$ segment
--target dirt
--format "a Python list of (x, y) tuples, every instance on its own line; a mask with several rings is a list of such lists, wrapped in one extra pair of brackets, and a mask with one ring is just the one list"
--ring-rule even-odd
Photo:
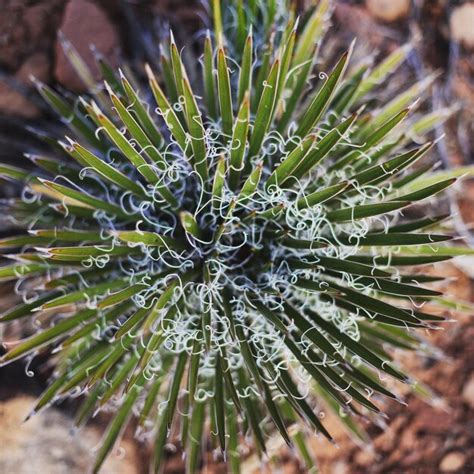
[[(45, 411), (24, 423), (25, 413), (29, 412), (34, 404), (35, 400), (32, 396), (17, 396), (6, 401), (0, 402), (0, 420), (2, 428), (0, 435), (0, 472), (4, 473), (27, 474), (62, 474), (66, 472), (70, 474), (82, 474), (90, 471), (94, 461), (94, 456), (102, 436), (101, 432), (97, 427), (89, 426), (77, 432), (73, 432), (70, 417), (57, 409), (53, 408)], [(108, 458), (102, 469), (102, 474), (139, 474), (141, 471), (137, 448), (133, 442), (124, 441), (121, 447), (120, 452)]]

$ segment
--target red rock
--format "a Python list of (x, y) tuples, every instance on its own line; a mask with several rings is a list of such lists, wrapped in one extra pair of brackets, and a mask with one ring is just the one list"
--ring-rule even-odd
[[(106, 57), (110, 64), (114, 66), (118, 64), (119, 44), (119, 39), (116, 29), (102, 9), (93, 2), (85, 0), (71, 0), (66, 7), (60, 30), (66, 39), (71, 42), (74, 47), (90, 69), (95, 79), (99, 80), (100, 76), (90, 46), (93, 45)], [(57, 80), (66, 87), (79, 92), (84, 91), (86, 87), (72, 67), (63, 51), (59, 36), (56, 45), (56, 60), (54, 73)]]
[(443, 433), (449, 430), (451, 416), (448, 413), (428, 407), (421, 407), (421, 409), (418, 413), (413, 425), (413, 428), (416, 433), (428, 433), (432, 435)]
[[(40, 110), (21, 93), (4, 83), (0, 82), (0, 109), (3, 113), (10, 114), (26, 118), (35, 118), (40, 114)], [(48, 57), (42, 53), (36, 53), (28, 58), (22, 65), (14, 77), (19, 83), (26, 86), (30, 85), (30, 76), (32, 75), (44, 82), (49, 80), (50, 63)]]

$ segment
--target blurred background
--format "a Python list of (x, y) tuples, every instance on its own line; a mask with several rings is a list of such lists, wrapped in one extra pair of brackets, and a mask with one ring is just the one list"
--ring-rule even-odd
[[(114, 65), (125, 59), (131, 65), (140, 65), (156, 56), (158, 40), (171, 24), (180, 42), (189, 44), (203, 32), (206, 6), (195, 0), (0, 0), (0, 161), (15, 162), (28, 147), (32, 139), (25, 126), (55, 121), (32, 86), (31, 76), (64, 89), (83, 93), (85, 88), (64, 56), (59, 40), (59, 32), (70, 40), (91, 68), (95, 69), (92, 44)], [(352, 442), (334, 420), (328, 419), (326, 424), (337, 440), (337, 447), (318, 439), (314, 443), (322, 474), (474, 472), (474, 314), (455, 315), (456, 322), (445, 325), (444, 329), (427, 335), (442, 351), (439, 358), (416, 358), (416, 354), (404, 361), (416, 377), (430, 386), (438, 396), (430, 405), (408, 394), (408, 407), (387, 403), (387, 427), (367, 427), (373, 441), (373, 445), (361, 447)], [(399, 86), (438, 70), (439, 75), (426, 108), (460, 104), (460, 109), (436, 135), (447, 134), (435, 151), (443, 169), (474, 164), (474, 2), (458, 0), (336, 0), (326, 48), (336, 51), (345, 47), (357, 36), (359, 54), (375, 53), (381, 58), (401, 44), (410, 42), (415, 46), (407, 62), (393, 79)], [(23, 361), (0, 369), (0, 473), (31, 474), (87, 473), (108, 415), (101, 415), (78, 434), (71, 433), (74, 399), (23, 422), (35, 398), (46, 385), (49, 372), (48, 365), (39, 356), (27, 368)], [(148, 468), (148, 447), (137, 442), (127, 431), (120, 448), (106, 463), (103, 473), (146, 473)], [(445, 288), (456, 299), (474, 301), (474, 257), (463, 257), (436, 269), (451, 277)], [(474, 183), (465, 179), (450, 196), (452, 210), (457, 213), (456, 229), (473, 245), (474, 203)], [(267, 472), (304, 473), (286, 451), (277, 449), (279, 462), (268, 467)], [(184, 472), (181, 454), (170, 449), (165, 474)], [(205, 472), (227, 472), (209, 455)], [(9, 304), (8, 290), (0, 288), (0, 311)], [(247, 472), (262, 472), (248, 461)], [(312, 2), (299, 0), (300, 9)], [(2, 188), (0, 196), (8, 195), (8, 189)]]

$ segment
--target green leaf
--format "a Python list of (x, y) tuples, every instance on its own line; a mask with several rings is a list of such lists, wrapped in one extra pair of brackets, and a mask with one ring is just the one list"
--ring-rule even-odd
[(357, 174), (350, 178), (351, 181), (356, 181), (358, 185), (362, 185), (370, 183), (376, 180), (379, 184), (383, 178), (384, 181), (407, 167), (411, 165), (428, 151), (432, 146), (431, 142), (409, 151), (398, 156), (379, 165), (375, 165)]
[(431, 264), (447, 260), (451, 258), (451, 256), (446, 256), (442, 255), (438, 256), (412, 256), (392, 255), (388, 256), (378, 255), (356, 255), (348, 257), (348, 260), (370, 265), (379, 266), (384, 266), (388, 265), (395, 266), (414, 266)]
[(202, 239), (202, 233), (195, 218), (191, 213), (186, 211), (182, 211), (179, 215), (181, 224), (185, 231), (194, 237), (198, 239)]
[(40, 263), (25, 263), (16, 263), (9, 265), (0, 266), (0, 280), (3, 281), (14, 279), (18, 279), (24, 276), (31, 275), (37, 273), (42, 273), (47, 271), (49, 267), (48, 266)]
[(53, 247), (37, 248), (37, 250), (43, 253), (53, 261), (82, 261), (90, 258), (107, 256), (112, 257), (117, 257), (139, 253), (125, 246), (122, 247), (116, 246), (109, 248), (104, 242), (104, 246), (83, 246), (61, 247)]
[(403, 223), (389, 227), (387, 231), (389, 233), (397, 232), (398, 233), (406, 233), (422, 229), (430, 228), (446, 220), (451, 218), (451, 214), (445, 214), (440, 216), (428, 217), (410, 222)]
[(429, 297), (438, 296), (443, 293), (437, 291), (431, 290), (418, 286), (408, 285), (404, 283), (401, 283), (387, 279), (381, 279), (366, 277), (362, 277), (357, 280), (357, 282), (362, 284), (368, 288), (386, 293), (403, 296), (424, 297)]
[(316, 135), (309, 135), (299, 144), (288, 155), (283, 162), (278, 165), (266, 182), (265, 186), (267, 190), (272, 186), (276, 186), (280, 187), (288, 180), (292, 178), (294, 172), (303, 161), (303, 160), (310, 150), (314, 145), (316, 141)]
[(51, 402), (59, 391), (68, 384), (75, 386), (77, 381), (78, 385), (83, 379), (87, 377), (88, 371), (97, 365), (102, 360), (106, 357), (107, 353), (111, 350), (108, 344), (99, 344), (95, 345), (84, 354), (77, 363), (73, 365), (68, 372), (60, 374), (42, 394), (36, 404), (30, 416), (35, 413), (39, 412), (43, 408)]
[(281, 67), (279, 74), (276, 101), (275, 107), (276, 105), (277, 107), (288, 79), (288, 74), (293, 57), (293, 53), (295, 45), (296, 35), (296, 28), (294, 23), (292, 20), (288, 22), (280, 47)]
[(130, 286), (112, 294), (100, 301), (97, 308), (107, 308), (113, 306), (131, 298), (145, 289), (149, 288), (148, 284), (139, 283)]
[(110, 452), (133, 413), (132, 409), (141, 391), (141, 387), (135, 386), (125, 397), (112, 421), (110, 423), (108, 427), (104, 438), (101, 443), (96, 459), (93, 470), (94, 473), (98, 473), (109, 452)]
[[(150, 138), (129, 110), (112, 90), (108, 84), (105, 84), (115, 109), (121, 120), (128, 130), (129, 134), (135, 139), (143, 151), (157, 166), (160, 171), (165, 171), (167, 167), (166, 162), (158, 150), (159, 142), (154, 137), (155, 142), (154, 144)], [(136, 104), (141, 103), (138, 97), (135, 97)]]
[(90, 93), (95, 96), (98, 101), (104, 106), (106, 103), (105, 98), (101, 88), (97, 87), (95, 78), (88, 64), (81, 56), (71, 42), (59, 31), (58, 38), (59, 42), (66, 57), (75, 72), (79, 78), (87, 88)]
[(77, 109), (72, 106), (62, 97), (43, 83), (35, 82), (36, 86), (38, 90), (47, 103), (51, 106), (73, 132), (78, 134), (86, 139), (91, 144), (101, 150), (104, 150), (105, 146), (95, 135), (95, 130), (90, 121), (80, 114)]
[(229, 72), (224, 50), (223, 48), (219, 48), (217, 55), (217, 78), (219, 97), (219, 101), (223, 132), (226, 136), (231, 137), (233, 125), (233, 110), (231, 92)]
[[(390, 366), (387, 361), (380, 358), (363, 345), (359, 343), (344, 333), (340, 331), (330, 323), (326, 321), (316, 313), (310, 310), (306, 311), (313, 321), (336, 340), (342, 342), (349, 350), (363, 359), (372, 366), (382, 371), (403, 382), (407, 382), (408, 378), (404, 375)], [(350, 291), (351, 295), (356, 294), (351, 289)], [(370, 303), (378, 301), (371, 299)], [(382, 303), (379, 307), (383, 306), (386, 303)]]
[[(330, 287), (342, 293), (341, 298), (350, 302), (364, 310), (382, 315), (405, 322), (422, 325), (421, 321), (410, 313), (410, 311), (401, 309), (383, 301), (373, 298), (369, 296), (331, 282), (326, 282)], [(311, 288), (313, 282), (309, 280), (305, 281), (305, 288)], [(319, 291), (318, 287), (314, 290)]]
[(313, 56), (314, 46), (312, 46), (322, 38), (328, 24), (329, 14), (331, 10), (331, 0), (321, 0), (309, 19), (308, 20), (303, 31), (299, 36), (293, 61), (293, 65), (297, 66), (309, 60)]
[(114, 231), (112, 235), (122, 241), (131, 244), (135, 244), (161, 248), (172, 249), (179, 251), (184, 249), (183, 244), (176, 239), (161, 235), (153, 232), (143, 231)]
[(75, 332), (61, 343), (62, 347), (70, 347), (75, 342), (90, 335), (94, 330), (101, 329), (106, 329), (110, 323), (115, 323), (122, 316), (128, 312), (133, 303), (130, 299), (123, 303), (113, 307), (103, 313), (99, 321), (94, 321), (81, 327), (78, 331)]
[(40, 237), (36, 235), (21, 235), (19, 236), (14, 236), (0, 239), (0, 249), (9, 249), (22, 247), (26, 246), (48, 244), (54, 239), (46, 237)]
[(392, 274), (371, 266), (354, 262), (347, 259), (343, 260), (336, 258), (317, 256), (317, 261), (289, 260), (289, 265), (292, 270), (297, 269), (308, 269), (321, 267), (340, 272), (345, 272), (353, 275), (370, 276), (384, 278), (389, 278)]
[(119, 328), (115, 334), (113, 339), (119, 339), (121, 338), (130, 331), (140, 322), (144, 320), (153, 310), (154, 312), (155, 307), (149, 308), (140, 308), (131, 315), (128, 318)]
[[(412, 257), (415, 258), (432, 258), (443, 259), (445, 260), (453, 257), (460, 256), (474, 255), (474, 249), (462, 246), (444, 246), (434, 245), (432, 240), (429, 238), (431, 234), (427, 234), (425, 240), (429, 240), (429, 242), (421, 242), (415, 247), (405, 247), (402, 245), (414, 245), (401, 242), (398, 248), (398, 253), (405, 253), (421, 255), (428, 255), (433, 257)], [(451, 239), (445, 236), (443, 240), (440, 238), (444, 236), (438, 236), (439, 238), (438, 242), (445, 240)], [(420, 245), (425, 243), (429, 245)]]
[(216, 90), (214, 75), (214, 63), (212, 41), (208, 30), (204, 44), (203, 69), (203, 73), (205, 96), (204, 94), (208, 115), (215, 120), (217, 119), (216, 94)]
[(224, 189), (226, 172), (226, 163), (225, 156), (221, 156), (217, 164), (215, 171), (212, 189), (212, 195), (213, 207), (218, 208), (221, 202), (223, 189)]
[(224, 379), (221, 358), (219, 353), (216, 358), (214, 387), (214, 404), (217, 433), (222, 452), (225, 452), (226, 448), (226, 440), (225, 417), (224, 383)]
[(190, 435), (189, 433), (188, 446), (186, 460), (186, 473), (194, 473), (198, 471), (198, 464), (202, 446), (202, 440), (205, 417), (205, 401), (195, 401), (191, 419)]
[(431, 197), (440, 192), (444, 190), (448, 187), (453, 185), (457, 180), (456, 178), (451, 178), (415, 191), (411, 193), (400, 196), (392, 199), (394, 201), (406, 200), (411, 201), (419, 201)]
[(205, 136), (205, 132), (200, 111), (188, 80), (185, 77), (183, 87), (183, 94), (184, 94), (187, 122), (191, 139), (191, 143), (193, 151), (193, 165), (205, 184), (208, 176), (208, 169)]
[(138, 423), (140, 427), (144, 427), (147, 420), (151, 411), (157, 404), (156, 402), (159, 391), (162, 386), (163, 378), (160, 377), (153, 381), (149, 390), (139, 418)]
[(95, 117), (97, 121), (113, 142), (119, 149), (125, 157), (149, 183), (155, 185), (159, 183), (160, 179), (152, 167), (135, 148), (133, 145), (117, 127), (113, 123), (109, 118), (105, 116), (95, 103), (93, 103), (89, 108), (90, 113)]
[(248, 200), (252, 198), (257, 189), (262, 173), (263, 165), (262, 163), (258, 163), (248, 177), (244, 183), (240, 192), (238, 195), (237, 202), (238, 205), (244, 205)]
[(430, 234), (413, 234), (397, 233), (381, 233), (367, 234), (363, 237), (338, 236), (336, 242), (342, 245), (376, 246), (395, 246), (414, 245), (418, 246), (424, 244), (433, 244), (444, 241), (451, 240), (451, 237), (442, 235)]
[(365, 205), (358, 205), (353, 207), (338, 209), (340, 210), (331, 211), (326, 214), (326, 218), (331, 222), (338, 222), (351, 221), (388, 213), (398, 210), (411, 204), (411, 201), (398, 201), (396, 202), (390, 202)]
[(66, 229), (68, 228), (61, 229), (56, 228), (52, 229), (42, 229), (30, 230), (29, 233), (40, 238), (57, 240), (67, 242), (95, 242), (100, 243), (106, 240), (108, 237), (102, 235), (102, 231), (90, 231), (75, 229)]
[(318, 47), (314, 46), (311, 55), (312, 57), (296, 67), (292, 76), (288, 81), (287, 88), (291, 90), (291, 93), (289, 97), (285, 102), (284, 106), (284, 110), (278, 122), (277, 131), (282, 134), (293, 116), (295, 110), (304, 95), (304, 90), (307, 85), (307, 81), (315, 63)]
[(111, 204), (103, 199), (99, 199), (94, 197), (82, 190), (77, 190), (48, 180), (40, 179), (41, 183), (47, 188), (52, 190), (59, 194), (57, 200), (61, 200), (61, 197), (70, 198), (75, 202), (83, 204), (92, 209), (102, 210), (112, 215), (119, 216), (123, 218), (129, 218), (130, 216), (122, 210), (122, 208), (115, 204)]
[(160, 87), (152, 71), (147, 64), (145, 67), (153, 94), (158, 105), (161, 114), (167, 126), (180, 148), (185, 152), (187, 151), (188, 140), (184, 129), (180, 121), (173, 108), (168, 101), (166, 96)]
[(420, 137), (423, 136), (442, 124), (460, 110), (460, 106), (457, 104), (453, 105), (455, 106), (440, 108), (437, 109), (432, 112), (422, 116), (412, 124), (408, 132), (410, 136)]
[(309, 422), (315, 429), (323, 434), (328, 440), (332, 441), (332, 437), (307, 402), (304, 397), (299, 391), (296, 385), (293, 381), (288, 370), (281, 369), (277, 374), (274, 370), (273, 366), (270, 364), (265, 364), (271, 374), (280, 390), (283, 393), (288, 397), (288, 401), (298, 413), (301, 416)]
[(302, 209), (309, 208), (322, 203), (331, 199), (335, 197), (349, 187), (349, 183), (345, 181), (328, 187), (321, 190), (316, 191), (302, 198), (297, 201), (297, 208)]
[(374, 115), (358, 132), (358, 136), (366, 136), (370, 131), (378, 127), (391, 117), (398, 113), (408, 106), (410, 103), (414, 103), (419, 97), (423, 95), (426, 89), (431, 86), (436, 78), (436, 74), (431, 74), (407, 89), (393, 99)]
[(357, 118), (358, 114), (354, 113), (349, 117), (341, 122), (338, 126), (329, 131), (315, 146), (304, 158), (302, 162), (298, 167), (293, 174), (296, 178), (300, 178), (306, 174), (323, 159), (327, 156), (332, 149), (341, 141), (354, 123)]
[(383, 61), (363, 80), (358, 89), (353, 102), (357, 102), (370, 92), (375, 87), (383, 82), (405, 59), (412, 48), (410, 45), (404, 45), (393, 52)]
[(258, 155), (265, 136), (272, 121), (275, 107), (275, 101), (276, 97), (280, 66), (280, 62), (277, 58), (273, 64), (268, 75), (265, 82), (264, 89), (261, 95), (255, 118), (253, 131), (251, 135), (248, 156), (251, 158)]
[(379, 144), (393, 131), (398, 124), (404, 120), (410, 111), (410, 109), (406, 108), (388, 120), (364, 139), (360, 146), (350, 150), (347, 154), (333, 164), (329, 169), (329, 171), (342, 168), (353, 162), (355, 166), (359, 169), (371, 163), (372, 161), (370, 157), (367, 157), (367, 151)]
[(37, 309), (47, 302), (51, 301), (58, 297), (58, 296), (62, 294), (58, 291), (44, 294), (33, 301), (28, 303), (23, 303), (8, 309), (0, 315), (0, 322), (5, 322), (14, 320), (32, 315)]
[[(159, 153), (157, 153), (157, 149), (163, 142), (163, 138), (158, 128), (148, 112), (147, 108), (144, 104), (135, 90), (120, 70), (122, 85), (129, 102), (129, 108), (134, 112), (138, 122), (145, 133), (144, 132), (145, 137), (140, 136), (142, 139), (146, 137), (146, 142), (148, 142), (152, 148), (149, 149), (154, 153), (151, 157), (154, 161), (161, 161)], [(122, 112), (123, 116), (127, 118), (129, 114)]]
[(247, 93), (243, 99), (242, 103), (235, 122), (232, 138), (230, 156), (229, 188), (235, 191), (238, 186), (243, 166), (243, 161), (246, 148), (248, 131), (249, 130), (250, 108), (249, 97)]
[(240, 474), (241, 471), (240, 466), (240, 453), (238, 448), (239, 446), (239, 428), (235, 412), (233, 406), (227, 406), (227, 414), (226, 418), (227, 424), (228, 441), (227, 454), (229, 458), (229, 470), (231, 474)]
[(113, 281), (101, 283), (94, 286), (71, 292), (65, 295), (60, 296), (48, 301), (41, 305), (40, 309), (44, 310), (66, 306), (70, 304), (77, 303), (92, 297), (103, 295), (110, 291), (123, 287), (126, 283), (126, 279), (117, 279)]
[(146, 198), (147, 196), (142, 187), (137, 183), (101, 159), (96, 156), (88, 150), (77, 143), (72, 141), (70, 146), (68, 145), (63, 145), (65, 150), (74, 158), (85, 167), (90, 167), (98, 174), (112, 183), (127, 191), (129, 191), (141, 197)]
[(17, 345), (12, 349), (7, 352), (4, 356), (0, 357), (0, 365), (10, 362), (39, 349), (53, 342), (57, 339), (64, 336), (74, 328), (97, 315), (97, 310), (86, 310), (82, 311), (71, 317), (64, 319), (54, 326), (48, 329), (44, 329), (40, 332)]
[(214, 24), (214, 31), (217, 43), (220, 47), (224, 43), (223, 27), (222, 15), (221, 8), (221, 0), (212, 0), (212, 9)]
[[(249, 102), (251, 85), (253, 56), (253, 35), (251, 29), (246, 40), (242, 56), (242, 60), (240, 70), (239, 78), (237, 100), (240, 107), (246, 95)], [(248, 109), (250, 104), (247, 104)]]
[(105, 392), (102, 396), (99, 403), (101, 407), (106, 405), (109, 401), (117, 392), (126, 380), (130, 374), (137, 361), (139, 356), (140, 350), (136, 354), (132, 354), (128, 360), (120, 367), (110, 379), (109, 383)]
[(327, 109), (333, 96), (338, 87), (347, 67), (347, 65), (351, 56), (354, 44), (354, 42), (347, 52), (343, 54), (327, 79), (311, 102), (303, 115), (299, 121), (298, 127), (295, 133), (298, 137), (303, 137), (314, 128)]
[(27, 181), (30, 176), (30, 173), (20, 168), (5, 164), (1, 163), (0, 166), (0, 177), (4, 179), (18, 181)]

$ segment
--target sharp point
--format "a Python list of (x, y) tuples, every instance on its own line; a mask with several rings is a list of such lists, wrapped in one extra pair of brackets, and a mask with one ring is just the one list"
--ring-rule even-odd
[(23, 424), (25, 423), (37, 413), (35, 409), (33, 409), (33, 411), (32, 409), (23, 420), (22, 423)]
[(298, 15), (295, 20), (295, 23), (293, 27), (293, 30), (295, 33), (299, 25), (300, 19), (300, 15)]
[(352, 52), (354, 48), (356, 43), (357, 43), (357, 37), (354, 37), (350, 44), (349, 48), (347, 52), (348, 54)]
[(149, 64), (150, 63), (145, 63), (145, 71), (149, 80), (152, 81), (156, 81), (156, 79), (152, 70)]
[(407, 113), (411, 111), (420, 103), (421, 99), (419, 98), (417, 98), (417, 99), (405, 109)]

